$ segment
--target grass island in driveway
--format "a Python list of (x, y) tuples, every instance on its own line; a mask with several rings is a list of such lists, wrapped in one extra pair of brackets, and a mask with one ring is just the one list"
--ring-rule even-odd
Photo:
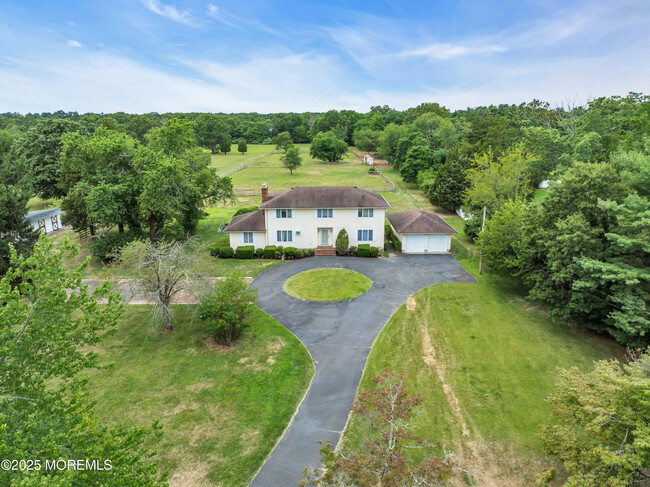
[(283, 288), (286, 293), (294, 297), (305, 300), (323, 302), (347, 300), (361, 295), (370, 289), (372, 282), (369, 278), (355, 271), (339, 268), (320, 268), (301, 272), (290, 277), (285, 283)]

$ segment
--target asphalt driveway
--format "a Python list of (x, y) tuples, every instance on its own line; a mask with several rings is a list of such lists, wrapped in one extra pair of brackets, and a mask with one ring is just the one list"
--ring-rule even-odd
[[(411, 295), (420, 289), (438, 283), (472, 283), (477, 281), (450, 255), (402, 255), (385, 259), (342, 257), (315, 257), (299, 260), (269, 269), (258, 276), (252, 283), (259, 291), (259, 306), (295, 334), (308, 349), (315, 363), (315, 375), (305, 398), (288, 428), (250, 485), (254, 487), (297, 486), (305, 466), (315, 468), (320, 466), (318, 440), (331, 441), (334, 446), (338, 443), (354, 400), (368, 354), (376, 336), (399, 306)], [(299, 300), (288, 295), (281, 289), (287, 278), (302, 271), (321, 267), (341, 267), (359, 272), (372, 279), (372, 287), (364, 294), (351, 300), (325, 303)]]

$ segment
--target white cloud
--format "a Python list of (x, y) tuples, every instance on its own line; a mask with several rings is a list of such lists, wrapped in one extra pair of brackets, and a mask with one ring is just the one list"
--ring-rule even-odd
[(414, 50), (402, 52), (402, 56), (419, 56), (442, 60), (452, 59), (464, 56), (498, 53), (506, 51), (505, 47), (496, 45), (474, 46), (457, 45), (444, 43), (438, 43)]
[(190, 13), (188, 10), (181, 11), (172, 5), (165, 5), (161, 4), (160, 0), (143, 0), (144, 6), (149, 10), (159, 15), (167, 18), (173, 21), (186, 25), (193, 26), (195, 25)]
[(82, 44), (79, 42), (71, 39), (67, 41), (66, 45), (69, 47), (82, 47)]
[(229, 26), (242, 30), (244, 25), (275, 35), (279, 35), (279, 32), (260, 21), (255, 19), (245, 19), (232, 14), (211, 3), (208, 3), (207, 8), (206, 15)]

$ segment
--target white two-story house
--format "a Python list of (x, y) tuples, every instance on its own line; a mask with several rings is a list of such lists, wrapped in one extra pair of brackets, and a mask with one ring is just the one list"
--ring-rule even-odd
[(267, 186), (262, 186), (262, 203), (257, 211), (234, 217), (224, 230), (230, 234), (230, 246), (234, 248), (244, 245), (252, 245), (257, 248), (273, 245), (291, 246), (302, 249), (311, 248), (319, 250), (321, 255), (334, 254), (336, 237), (342, 228), (348, 233), (350, 247), (365, 244), (383, 248), (385, 210), (390, 207), (384, 197), (375, 193), (351, 186), (328, 187), (324, 186), (308, 187), (297, 187), (270, 195)]

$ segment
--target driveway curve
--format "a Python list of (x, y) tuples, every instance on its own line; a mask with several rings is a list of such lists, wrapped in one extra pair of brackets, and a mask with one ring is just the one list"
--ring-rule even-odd
[[(259, 289), (259, 306), (295, 334), (309, 350), (315, 365), (315, 375), (304, 399), (287, 429), (251, 483), (250, 487), (270, 487), (297, 486), (305, 466), (316, 468), (321, 467), (318, 440), (331, 441), (334, 446), (338, 443), (350, 412), (370, 349), (377, 335), (395, 311), (411, 295), (422, 288), (439, 283), (473, 283), (477, 281), (450, 255), (402, 255), (385, 259), (342, 257), (313, 257), (274, 267), (260, 274), (251, 284)], [(283, 291), (283, 285), (287, 278), (302, 271), (325, 267), (339, 267), (359, 272), (372, 279), (372, 286), (365, 294), (349, 300), (333, 302), (304, 301), (290, 296)]]

